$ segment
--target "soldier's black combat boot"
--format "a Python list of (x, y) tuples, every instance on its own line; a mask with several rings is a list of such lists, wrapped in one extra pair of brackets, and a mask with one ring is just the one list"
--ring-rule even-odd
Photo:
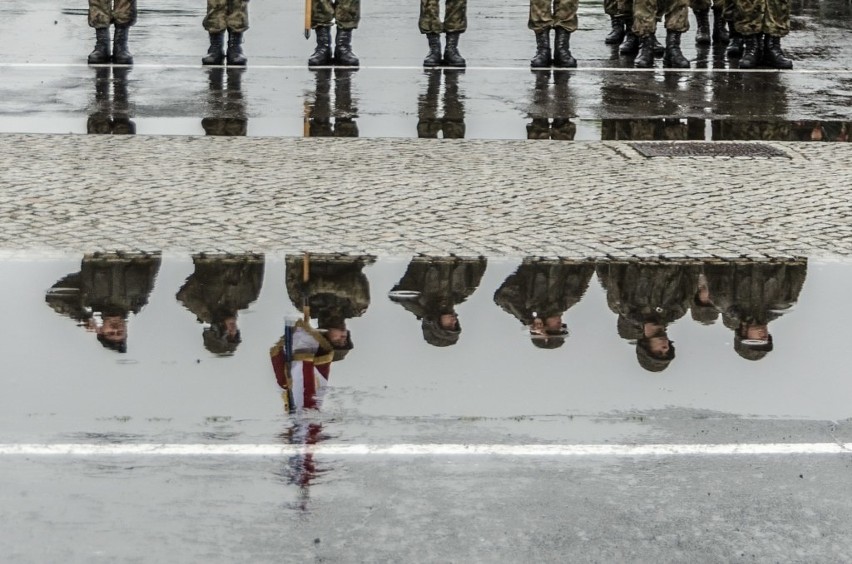
[(744, 42), (744, 38), (740, 33), (736, 32), (731, 24), (730, 42), (726, 50), (726, 55), (730, 58), (739, 58), (743, 55)]
[(665, 47), (661, 44), (657, 38), (655, 32), (652, 36), (654, 55), (658, 58), (664, 56), (665, 52)]
[(713, 17), (712, 43), (723, 44), (728, 43), (730, 37), (727, 28), (727, 23), (724, 18), (722, 9), (718, 7), (712, 7)]
[(763, 59), (764, 65), (777, 69), (788, 70), (793, 68), (793, 61), (785, 56), (780, 44), (781, 38), (779, 37), (766, 35), (764, 40)]
[(612, 45), (620, 45), (625, 36), (625, 19), (617, 16), (611, 16), (611, 30), (605, 38), (605, 44)]
[(550, 33), (548, 29), (547, 31), (536, 32), (536, 52), (530, 63), (531, 68), (549, 68), (552, 64), (552, 59), (550, 41)]
[(426, 35), (429, 47), (429, 52), (423, 62), (423, 66), (427, 68), (440, 66), (442, 62), (440, 35), (436, 33), (428, 33)]
[(693, 10), (696, 20), (697, 26), (695, 38), (695, 45), (711, 45), (711, 37), (709, 17), (709, 10), (705, 9), (706, 10)]
[(758, 45), (760, 34), (750, 34), (752, 35), (743, 36), (743, 52), (739, 64), (739, 68), (744, 69), (756, 69), (759, 62), (759, 47)]
[(344, 30), (337, 27), (334, 55), (334, 64), (339, 66), (354, 67), (358, 67), (360, 62), (353, 52), (351, 46), (352, 30)]
[(247, 63), (247, 58), (245, 57), (241, 46), (243, 33), (228, 31), (229, 35), (227, 53), (227, 61), (228, 65), (239, 66), (245, 66)]
[(635, 56), (638, 53), (641, 41), (633, 32), (632, 29), (633, 19), (627, 19), (625, 25), (626, 29), (624, 41), (619, 48), (619, 53), (623, 55)]
[(96, 34), (96, 44), (94, 49), (88, 56), (88, 64), (105, 64), (110, 62), (111, 58), (110, 52), (109, 29), (107, 28), (99, 28), (95, 30)]
[(314, 28), (316, 39), (316, 48), (314, 52), (308, 60), (308, 67), (329, 66), (332, 64), (331, 32), (330, 27), (325, 26)]
[(666, 42), (666, 48), (663, 60), (664, 67), (673, 68), (690, 68), (690, 62), (683, 54), (680, 47), (681, 33), (673, 31), (667, 31)]
[(553, 66), (561, 68), (576, 68), (577, 62), (570, 52), (570, 32), (560, 27), (555, 27), (555, 39), (553, 57)]
[(458, 43), (460, 35), (460, 32), (446, 32), (446, 43), (443, 58), (443, 65), (450, 67), (465, 67), (466, 63), (465, 59), (460, 54), (458, 50)]
[(133, 57), (128, 48), (128, 43), (129, 27), (125, 25), (115, 27), (113, 42), (113, 63), (121, 65), (129, 65), (133, 64)]
[(653, 36), (651, 35), (641, 38), (640, 43), (639, 51), (634, 61), (634, 66), (637, 68), (652, 68), (654, 65), (654, 44)]
[(225, 31), (209, 33), (210, 45), (208, 49), (207, 55), (202, 58), (202, 65), (221, 65), (225, 62), (224, 39)]

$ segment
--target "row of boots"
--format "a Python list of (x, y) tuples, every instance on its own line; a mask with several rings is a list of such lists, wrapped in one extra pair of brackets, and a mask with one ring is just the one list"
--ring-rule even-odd
[[(713, 7), (713, 24), (711, 32), (710, 17), (710, 10), (693, 10), (697, 22), (695, 40), (695, 45), (709, 45), (713, 43), (727, 43), (730, 39), (726, 21), (723, 16), (721, 8)], [(632, 19), (625, 17), (611, 16), (611, 29), (604, 41), (609, 45), (619, 45), (632, 34)], [(662, 52), (658, 56), (663, 56)]]
[(617, 26), (613, 24), (613, 29), (604, 41), (610, 44), (616, 44), (620, 42), (619, 53), (628, 56), (634, 56), (634, 68), (653, 68), (655, 58), (662, 58), (664, 67), (671, 68), (690, 68), (690, 62), (683, 54), (681, 48), (681, 32), (666, 30), (666, 42), (663, 46), (654, 34), (643, 37), (637, 36), (632, 30), (632, 20), (625, 20)]
[(577, 65), (577, 61), (572, 55), (570, 49), (570, 37), (571, 33), (558, 26), (555, 30), (555, 39), (552, 53), (551, 51), (550, 30), (536, 32), (536, 52), (530, 63), (531, 68), (546, 68), (550, 67), (565, 68), (575, 68)]
[(88, 55), (88, 64), (107, 64), (112, 63), (122, 65), (129, 65), (133, 64), (133, 57), (128, 48), (129, 26), (116, 26), (111, 51), (109, 32), (109, 28), (99, 28), (95, 30), (96, 34), (96, 42), (94, 50)]
[(793, 68), (793, 61), (786, 56), (781, 47), (781, 37), (759, 34), (744, 35), (734, 32), (726, 52), (729, 58), (739, 58), (739, 69), (754, 69), (762, 66), (775, 69), (788, 70)]

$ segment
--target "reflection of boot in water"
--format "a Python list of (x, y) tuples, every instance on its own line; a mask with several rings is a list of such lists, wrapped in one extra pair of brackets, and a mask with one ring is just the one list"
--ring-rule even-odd
[(461, 139), (465, 137), (465, 111), (463, 98), (459, 93), (459, 87), (458, 83), (459, 75), (465, 72), (462, 70), (445, 70), (444, 75), (443, 118), (442, 122), (443, 128), (443, 137), (446, 139)]
[(107, 134), (111, 133), (110, 104), (110, 67), (99, 67), (95, 69), (95, 95), (93, 103), (91, 105), (92, 109), (87, 121), (87, 134)]
[(570, 119), (564, 118), (555, 118), (552, 123), (551, 134), (551, 139), (558, 140), (573, 141), (576, 134), (576, 125)]
[(201, 123), (206, 135), (215, 136), (220, 136), (225, 135), (224, 130), (224, 113), (225, 113), (223, 96), (224, 88), (224, 69), (220, 67), (208, 68), (208, 83), (207, 110), (208, 116), (203, 118)]
[(312, 137), (331, 137), (333, 134), (331, 122), (331, 107), (330, 94), (332, 69), (320, 69), (314, 71), (315, 83), (314, 99), (313, 104), (308, 106), (308, 121), (307, 136)]
[(225, 111), (225, 135), (232, 136), (246, 136), (247, 132), (247, 120), (244, 100), (241, 85), (242, 76), (245, 71), (244, 67), (227, 68), (227, 76), (228, 80), (224, 103)]
[(437, 116), (438, 112), (438, 98), (440, 90), (440, 86), (441, 70), (425, 70), (424, 73), (427, 77), (427, 85), (425, 93), (421, 94), (418, 101), (418, 115), (417, 132), (419, 138), (437, 138), (438, 134), (441, 130), (441, 123)]
[(532, 121), (526, 125), (527, 133), (527, 139), (550, 139), (549, 124), (549, 107), (550, 96), (549, 92), (551, 72), (547, 70), (545, 71), (534, 71), (535, 81), (532, 93), (531, 105), (529, 109), (528, 114)]
[(127, 67), (113, 67), (113, 127), (112, 132), (115, 134), (136, 134), (136, 128), (135, 122), (130, 119), (131, 115), (128, 91), (128, 79), (131, 69)]
[(335, 118), (334, 137), (358, 137), (359, 133), (357, 124), (355, 120), (357, 117), (357, 109), (353, 103), (351, 91), (352, 79), (356, 71), (353, 69), (345, 69), (337, 68), (335, 71)]
[(554, 74), (554, 89), (552, 103), (552, 114), (553, 118), (550, 138), (554, 140), (574, 140), (576, 133), (576, 125), (570, 120), (576, 116), (574, 101), (574, 94), (569, 87), (569, 80), (571, 73), (567, 71), (556, 71)]

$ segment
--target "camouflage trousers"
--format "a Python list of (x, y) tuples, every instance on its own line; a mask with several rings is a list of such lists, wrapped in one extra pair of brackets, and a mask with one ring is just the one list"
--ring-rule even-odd
[(604, 11), (606, 15), (617, 17), (629, 17), (631, 14), (631, 9), (624, 0), (604, 0)]
[(207, 14), (203, 21), (204, 29), (211, 33), (218, 33), (226, 30), (237, 33), (245, 32), (249, 28), (248, 13), (248, 0), (207, 0)]
[(360, 0), (313, 0), (312, 5), (312, 27), (327, 27), (336, 24), (339, 29), (346, 30), (352, 30), (357, 28), (360, 18)]
[(633, 0), (633, 32), (640, 38), (655, 34), (657, 18), (665, 16), (665, 30), (683, 33), (689, 29), (688, 10), (688, 0)]
[(97, 28), (106, 28), (113, 24), (120, 26), (131, 26), (136, 23), (137, 11), (136, 0), (89, 0), (88, 23), (90, 27)]
[(771, 36), (784, 37), (790, 32), (790, 0), (733, 0), (734, 6), (734, 18), (736, 31), (744, 35), (763, 33)]
[(559, 27), (564, 29), (569, 32), (573, 32), (577, 30), (578, 24), (577, 12), (578, 6), (578, 0), (530, 0), (530, 11), (528, 23), (528, 27), (536, 33), (548, 30), (555, 27)]
[(420, 5), (420, 11), (419, 26), (420, 32), (424, 34), (431, 33), (438, 34), (444, 32), (464, 32), (467, 28), (467, 18), (466, 14), (467, 0), (445, 0), (445, 8), (444, 21), (442, 22), (440, 18), (440, 0), (421, 0)]
[(692, 10), (697, 11), (711, 10), (711, 7), (722, 10), (723, 14), (725, 10), (725, 0), (689, 0), (689, 6)]

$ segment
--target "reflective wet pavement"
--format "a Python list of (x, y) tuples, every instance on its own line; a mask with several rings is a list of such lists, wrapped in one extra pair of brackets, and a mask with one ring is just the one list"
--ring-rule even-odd
[[(296, 29), (283, 32), (279, 22), (299, 22), (298, 6), (252, 5), (254, 25), (246, 37), (251, 64), (245, 72), (202, 69), (197, 61), (205, 49), (205, 36), (199, 25), (201, 6), (188, 11), (182, 3), (142, 12), (131, 42), (138, 62), (133, 69), (93, 69), (82, 63), (92, 41), (80, 8), (60, 10), (58, 4), (46, 2), (36, 9), (15, 0), (0, 7), (0, 33), (12, 39), (0, 58), (0, 132), (256, 135), (263, 136), (461, 137), (494, 139), (539, 138), (587, 140), (614, 139), (750, 139), (848, 141), (852, 85), (852, 51), (844, 37), (852, 21), (848, 2), (838, 1), (796, 6), (796, 29), (787, 43), (797, 66), (793, 72), (732, 72), (719, 49), (696, 52), (690, 31), (684, 42), (687, 56), (695, 61), (695, 72), (637, 72), (601, 40), (607, 24), (599, 3), (582, 4), (581, 27), (572, 45), (582, 67), (575, 72), (529, 73), (527, 60), (533, 47), (532, 34), (525, 28), (526, 12), (517, 6), (500, 6), (492, 17), (475, 10), (462, 46), (472, 68), (465, 71), (424, 72), (418, 68), (425, 43), (408, 15), (386, 1), (367, 8), (355, 41), (364, 66), (360, 71), (309, 71), (302, 65), (311, 48)], [(29, 42), (17, 39), (35, 29), (43, 40), (37, 52), (25, 47)], [(115, 128), (103, 119), (125, 123)]]
[[(852, 386), (845, 365), (850, 267), (789, 258), (770, 261), (562, 261), (537, 259), (310, 257), (308, 285), (302, 283), (304, 257), (211, 256), (177, 259), (150, 254), (2, 263), (2, 307), (11, 321), (3, 332), (2, 444), (89, 444), (120, 449), (100, 456), (8, 455), (0, 458), (4, 481), (0, 546), (12, 561), (193, 561), (368, 560), (377, 559), (511, 561), (524, 557), (679, 561), (694, 558), (839, 561), (850, 551), (848, 481), (849, 455), (674, 455), (679, 445), (783, 443), (792, 447), (852, 441), (848, 402)], [(669, 455), (609, 457), (431, 455), (417, 456), (323, 454), (322, 450), (256, 456), (119, 454), (123, 446), (178, 445), (382, 446), (397, 445), (672, 445)], [(330, 386), (317, 407), (287, 414), (269, 355), (287, 319), (301, 318), (305, 294), (315, 326), (348, 328), (352, 347), (331, 365)], [(109, 333), (127, 315), (126, 340)]]

